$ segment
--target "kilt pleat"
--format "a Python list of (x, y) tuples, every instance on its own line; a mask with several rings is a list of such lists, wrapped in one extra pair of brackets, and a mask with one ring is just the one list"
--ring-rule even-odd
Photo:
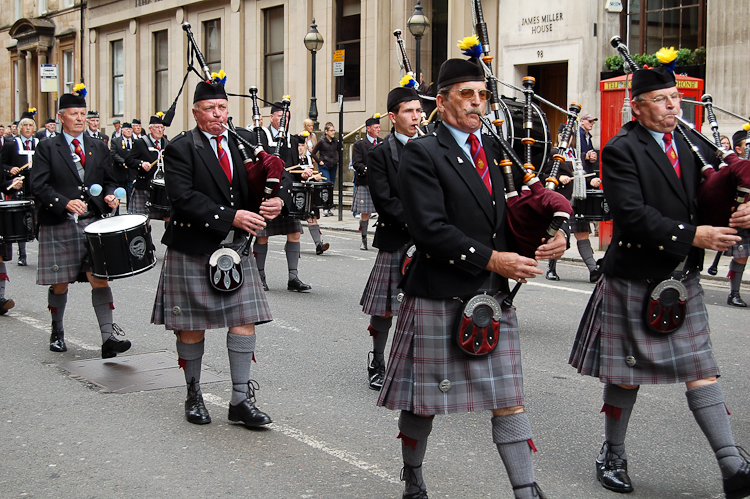
[(360, 302), (364, 313), (373, 316), (384, 316), (389, 312), (396, 316), (401, 305), (397, 298), (400, 291), (398, 285), (401, 279), (400, 260), (404, 248), (391, 252), (380, 250), (362, 295)]
[(647, 281), (632, 281), (604, 275), (599, 281), (581, 322), (570, 357), (570, 363), (582, 374), (598, 377), (602, 382), (610, 384), (661, 384), (691, 381), (720, 375), (712, 350), (707, 311), (704, 304), (704, 296), (699, 277), (683, 281), (688, 291), (685, 323), (671, 335), (657, 335), (648, 331), (641, 315), (648, 286)]
[(266, 220), (267, 225), (264, 229), (257, 231), (257, 237), (268, 237), (278, 235), (286, 235), (301, 232), (302, 231), (300, 220), (291, 217), (283, 216), (279, 216), (271, 220)]
[(730, 256), (733, 258), (745, 258), (750, 256), (750, 229), (741, 229), (737, 234), (742, 237), (742, 240), (733, 246), (728, 249), (725, 253), (726, 256)]
[(37, 285), (47, 285), (69, 283), (86, 279), (80, 274), (92, 270), (88, 259), (88, 251), (85, 244), (84, 228), (98, 219), (92, 218), (76, 221), (68, 217), (63, 223), (52, 225), (40, 225), (38, 234), (39, 246), (37, 276)]
[(245, 280), (241, 288), (231, 293), (216, 291), (208, 281), (206, 266), (208, 259), (207, 255), (185, 253), (168, 248), (165, 255), (151, 318), (153, 324), (164, 324), (167, 330), (201, 330), (223, 328), (251, 324), (261, 324), (272, 320), (270, 309), (263, 291), (254, 258), (250, 257), (242, 257)]
[[(402, 303), (391, 350), (385, 381), (377, 404), (395, 410), (406, 410), (422, 415), (443, 414), (486, 410), (523, 405), (523, 385), (518, 327), (514, 309), (503, 310), (500, 327), (500, 340), (496, 349), (485, 357), (469, 357), (456, 346), (453, 336), (453, 324), (462, 304), (456, 299), (431, 299), (407, 296)], [(505, 297), (499, 296), (498, 303)]]
[(138, 189), (134, 188), (131, 196), (128, 203), (128, 214), (132, 214), (149, 215), (148, 208), (147, 210), (146, 203), (149, 198), (149, 191), (144, 189)]
[(370, 194), (369, 187), (365, 185), (358, 185), (352, 203), (351, 211), (355, 213), (374, 213), (376, 210)]

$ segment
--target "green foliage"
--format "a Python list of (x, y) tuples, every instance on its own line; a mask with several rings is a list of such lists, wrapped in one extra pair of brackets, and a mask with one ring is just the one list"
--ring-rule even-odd
[(684, 66), (692, 64), (693, 55), (690, 49), (682, 48), (677, 51), (676, 66)]
[(606, 67), (611, 71), (617, 71), (623, 69), (623, 58), (619, 54), (606, 57), (605, 62)]
[[(705, 47), (698, 47), (695, 51), (685, 48), (679, 49), (677, 53), (676, 66), (699, 65), (705, 64), (706, 60), (706, 51)], [(655, 54), (631, 54), (632, 57), (640, 67), (647, 65), (652, 68), (660, 66), (661, 64)], [(623, 58), (618, 54), (606, 57), (605, 61), (605, 65), (609, 71), (618, 71), (623, 69)]]
[(706, 63), (706, 47), (699, 47), (693, 52), (692, 57), (691, 63), (697, 65), (702, 65)]

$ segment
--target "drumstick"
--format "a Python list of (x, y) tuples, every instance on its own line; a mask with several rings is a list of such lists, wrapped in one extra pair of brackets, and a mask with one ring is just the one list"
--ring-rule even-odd
[(31, 161), (30, 161), (24, 165), (23, 166), (18, 169), (21, 170), (22, 170), (31, 166)]

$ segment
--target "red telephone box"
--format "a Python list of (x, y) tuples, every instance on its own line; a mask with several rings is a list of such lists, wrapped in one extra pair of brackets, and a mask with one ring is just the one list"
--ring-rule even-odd
[[(625, 75), (600, 81), (601, 103), (600, 122), (600, 142), (601, 150), (613, 136), (617, 134), (622, 126), (622, 112), (625, 95)], [(683, 95), (683, 100), (692, 100), (700, 102), (704, 91), (704, 79), (675, 74), (677, 88)], [(703, 119), (703, 106), (684, 103), (681, 106), (683, 119), (695, 124), (696, 130), (701, 131)], [(605, 250), (611, 242), (612, 236), (612, 222), (599, 222), (599, 233), (600, 249)], [(632, 74), (628, 79), (628, 89), (632, 83)]]

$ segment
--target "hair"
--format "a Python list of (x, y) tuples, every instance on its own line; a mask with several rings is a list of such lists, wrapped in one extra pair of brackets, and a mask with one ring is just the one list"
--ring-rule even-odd
[(308, 118), (303, 120), (303, 127), (312, 126), (314, 126), (314, 122), (310, 119)]
[(19, 122), (18, 126), (19, 128), (22, 127), (27, 124), (31, 124), (35, 127), (33, 128), (36, 129), (36, 124), (34, 120), (30, 118), (24, 118)]
[(326, 123), (324, 127), (324, 130), (327, 131), (330, 129), (335, 128), (335, 125), (331, 122), (330, 121)]
[(449, 95), (451, 90), (454, 85), (452, 83), (451, 85), (443, 86), (438, 88), (438, 90), (437, 94), (441, 95), (445, 98), (449, 98)]

